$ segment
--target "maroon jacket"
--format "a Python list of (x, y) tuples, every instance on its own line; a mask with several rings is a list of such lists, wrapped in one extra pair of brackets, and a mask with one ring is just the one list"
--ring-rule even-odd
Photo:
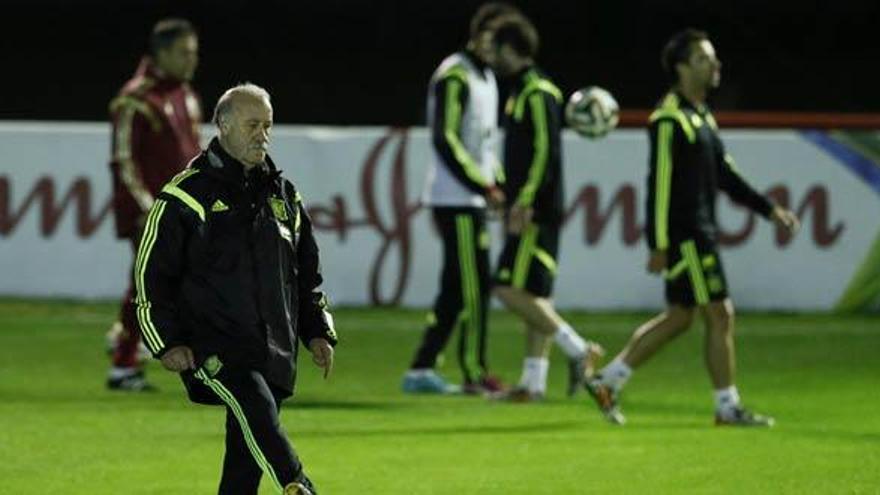
[(131, 80), (126, 83), (110, 104), (110, 114), (112, 122), (112, 156), (110, 164), (113, 178), (113, 200), (117, 237), (128, 238), (137, 234), (139, 220), (149, 209), (155, 197), (166, 182), (179, 172), (200, 152), (199, 127), (202, 117), (199, 98), (187, 83), (163, 77), (158, 71), (150, 58), (145, 56)]

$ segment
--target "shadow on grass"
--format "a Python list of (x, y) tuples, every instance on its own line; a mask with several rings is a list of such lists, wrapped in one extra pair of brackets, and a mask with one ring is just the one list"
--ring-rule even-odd
[(712, 411), (711, 404), (704, 406), (695, 406), (692, 402), (680, 401), (675, 402), (644, 400), (639, 398), (631, 399), (625, 397), (620, 404), (624, 414), (631, 413), (670, 414), (679, 415), (685, 417), (692, 417), (697, 414), (705, 413), (710, 420), (712, 419)]
[(299, 430), (293, 433), (293, 437), (318, 437), (322, 438), (335, 437), (372, 437), (405, 436), (472, 435), (538, 434), (579, 429), (583, 427), (585, 423), (578, 421), (566, 421), (564, 422), (544, 422), (515, 425), (453, 425), (430, 427), (432, 426), (419, 426), (408, 428), (356, 429), (343, 428), (330, 430)]
[(880, 431), (869, 431), (869, 432), (849, 430), (845, 430), (837, 428), (813, 427), (794, 425), (790, 427), (786, 426), (778, 428), (789, 436), (800, 437), (814, 439), (820, 439), (824, 441), (832, 440), (836, 440), (852, 442), (865, 442), (877, 445), (880, 441)]
[(406, 406), (405, 404), (389, 401), (353, 401), (302, 399), (288, 399), (283, 402), (282, 407), (283, 410), (318, 410), (322, 409), (331, 410), (349, 411), (366, 410), (384, 410), (399, 409)]
[(117, 407), (121, 405), (151, 409), (162, 409), (176, 407), (189, 402), (184, 392), (167, 391), (163, 389), (157, 392), (131, 392), (109, 391), (102, 388), (29, 391), (19, 389), (12, 391), (0, 390), (0, 399), (4, 405), (87, 405), (97, 407)]

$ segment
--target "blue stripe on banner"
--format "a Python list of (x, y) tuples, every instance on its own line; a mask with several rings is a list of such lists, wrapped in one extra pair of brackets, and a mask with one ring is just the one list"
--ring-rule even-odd
[(826, 132), (815, 130), (809, 130), (801, 133), (805, 138), (839, 161), (867, 184), (880, 196), (880, 165), (869, 159), (842, 143), (834, 139)]

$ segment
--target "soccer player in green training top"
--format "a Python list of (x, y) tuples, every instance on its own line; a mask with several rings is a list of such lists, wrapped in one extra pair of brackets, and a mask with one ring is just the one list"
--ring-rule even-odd
[(719, 188), (736, 201), (794, 233), (800, 224), (793, 213), (771, 202), (752, 188), (741, 176), (720, 138), (715, 120), (706, 105), (708, 93), (719, 85), (721, 64), (706, 33), (689, 28), (673, 36), (662, 51), (662, 64), (673, 84), (650, 119), (650, 153), (646, 228), (650, 252), (648, 271), (665, 277), (667, 309), (637, 329), (624, 349), (586, 385), (609, 421), (621, 425), (625, 420), (617, 405), (617, 395), (635, 369), (657, 352), (662, 346), (688, 329), (695, 314), (701, 315), (706, 327), (704, 352), (708, 371), (715, 391), (716, 407), (715, 421), (717, 425), (772, 426), (773, 418), (750, 412), (742, 406), (735, 382), (734, 313), (717, 245), (716, 196)]
[(506, 218), (507, 235), (495, 276), (495, 294), (526, 323), (527, 331), (526, 355), (519, 385), (497, 396), (516, 402), (527, 402), (540, 399), (545, 395), (548, 366), (549, 345), (553, 339), (569, 359), (569, 394), (573, 394), (583, 383), (594, 362), (604, 352), (597, 344), (586, 341), (555, 311), (551, 298), (557, 267), (559, 236), (563, 213), (563, 181), (561, 135), (561, 113), (562, 93), (535, 64), (539, 41), (538, 33), (530, 21), (521, 15), (513, 14), (499, 17), (492, 25), (497, 70), (510, 86), (510, 96), (505, 107), (504, 169), (505, 173), (504, 193), (509, 201)]

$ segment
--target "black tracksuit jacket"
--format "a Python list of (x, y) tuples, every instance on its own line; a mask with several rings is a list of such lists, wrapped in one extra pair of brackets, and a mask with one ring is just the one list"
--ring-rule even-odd
[(564, 212), (564, 187), (561, 133), (562, 125), (562, 93), (548, 77), (537, 67), (528, 67), (511, 79), (510, 95), (505, 105), (505, 120), (504, 163), (505, 179), (503, 189), (509, 203), (533, 208), (535, 222), (557, 224), (561, 222)]
[(649, 247), (653, 250), (666, 250), (686, 240), (694, 240), (700, 245), (714, 247), (717, 242), (716, 198), (719, 188), (736, 202), (766, 217), (770, 215), (773, 205), (767, 198), (755, 190), (738, 172), (733, 159), (726, 151), (713, 116), (705, 106), (696, 108), (677, 92), (669, 92), (650, 118), (650, 152), (646, 207), (647, 213), (646, 231)]
[(309, 217), (293, 184), (282, 178), (269, 157), (265, 166), (245, 174), (243, 165), (227, 154), (216, 139), (189, 166), (163, 188), (148, 216), (134, 269), (138, 319), (145, 343), (157, 358), (176, 345), (188, 345), (194, 352), (197, 366), (214, 354), (224, 363), (260, 371), (270, 384), (292, 394), (296, 375), (297, 337), (305, 343), (320, 336), (335, 346), (336, 338), (324, 293), (318, 289), (322, 282), (318, 251)]

